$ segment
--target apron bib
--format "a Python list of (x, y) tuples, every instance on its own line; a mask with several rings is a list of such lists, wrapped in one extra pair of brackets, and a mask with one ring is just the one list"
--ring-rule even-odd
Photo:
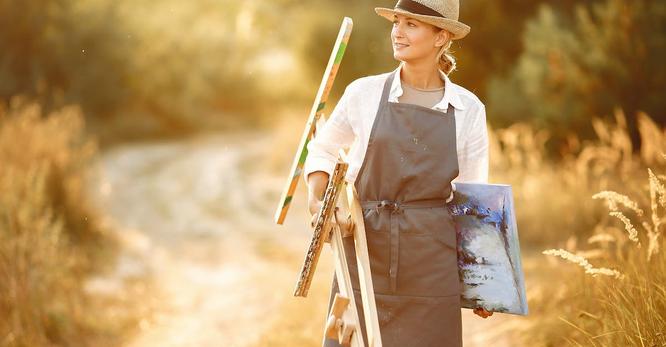
[[(388, 102), (388, 95), (393, 79), (400, 78), (393, 73), (386, 80), (377, 114), (373, 124), (365, 157), (355, 182), (355, 186), (363, 210), (370, 264), (383, 347), (462, 347), (462, 330), (460, 296), (462, 291), (457, 264), (456, 235), (453, 219), (445, 203), (452, 190), (451, 181), (459, 175), (456, 145), (456, 128), (453, 108), (450, 104), (446, 113), (418, 105)], [(352, 238), (343, 238), (344, 245), (363, 334), (367, 344), (354, 244)], [(338, 289), (334, 276), (328, 310)], [(334, 339), (324, 339), (323, 347), (340, 346)]]

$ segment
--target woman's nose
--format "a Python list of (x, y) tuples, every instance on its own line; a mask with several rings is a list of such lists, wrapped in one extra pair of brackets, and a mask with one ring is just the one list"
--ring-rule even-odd
[(393, 28), (391, 33), (394, 38), (402, 37), (403, 35), (402, 26), (399, 24), (394, 24)]

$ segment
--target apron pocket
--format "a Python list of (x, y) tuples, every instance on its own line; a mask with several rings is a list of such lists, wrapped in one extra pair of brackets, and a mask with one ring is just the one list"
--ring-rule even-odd
[(380, 292), (388, 293), (390, 285), (389, 274), (390, 248), (390, 235), (388, 232), (380, 231), (367, 231), (371, 229), (366, 229), (366, 236), (371, 273), (375, 292)]
[(462, 326), (460, 296), (455, 295), (436, 297), (395, 296), (387, 295), (376, 295), (377, 309), (383, 344), (387, 346), (424, 347), (457, 346), (462, 346)]
[(400, 295), (421, 296), (430, 296), (434, 297), (460, 294), (460, 287), (457, 260), (457, 251), (449, 245), (436, 241), (438, 236), (432, 235), (417, 235), (403, 234), (400, 238), (399, 262), (397, 280), (397, 289)]

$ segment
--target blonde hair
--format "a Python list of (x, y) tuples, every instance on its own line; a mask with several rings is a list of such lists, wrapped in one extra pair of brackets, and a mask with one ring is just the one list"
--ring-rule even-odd
[(454, 57), (451, 53), (450, 48), (452, 44), (452, 40), (449, 40), (446, 44), (442, 46), (438, 52), (436, 60), (440, 70), (442, 70), (447, 76), (456, 69), (456, 61)]

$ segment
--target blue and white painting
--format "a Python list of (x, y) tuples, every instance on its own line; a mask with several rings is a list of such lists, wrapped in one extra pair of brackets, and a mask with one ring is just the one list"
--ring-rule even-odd
[(525, 292), (524, 279), (521, 263), (519, 242), (511, 186), (499, 184), (455, 183), (454, 199), (448, 206), (456, 224), (459, 273), (463, 283), (462, 306), (466, 308), (482, 307), (490, 311), (526, 315), (528, 311)]

